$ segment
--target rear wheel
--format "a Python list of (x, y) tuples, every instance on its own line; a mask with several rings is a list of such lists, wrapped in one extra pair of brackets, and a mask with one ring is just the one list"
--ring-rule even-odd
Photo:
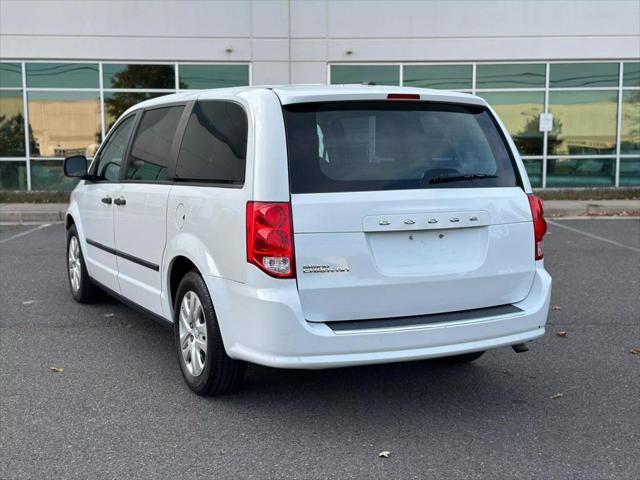
[(478, 352), (474, 352), (448, 357), (441, 359), (445, 362), (453, 364), (462, 364), (471, 362), (476, 360), (480, 358), (486, 351), (480, 351)]
[(206, 396), (223, 394), (233, 392), (241, 386), (246, 368), (246, 363), (232, 359), (226, 354), (212, 301), (202, 277), (195, 271), (190, 271), (183, 278), (177, 290), (174, 314), (174, 334), (179, 364), (185, 380), (191, 390), (200, 395)]
[(75, 225), (72, 225), (67, 232), (67, 271), (70, 289), (74, 299), (80, 303), (93, 303), (99, 300), (101, 292), (91, 281), (87, 271), (85, 262), (80, 245), (79, 237)]

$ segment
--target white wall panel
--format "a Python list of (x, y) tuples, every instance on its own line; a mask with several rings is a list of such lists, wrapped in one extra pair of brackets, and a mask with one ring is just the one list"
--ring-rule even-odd
[(640, 58), (640, 1), (487, 1), (261, 0), (175, 1), (25, 1), (0, 1), (0, 55), (3, 59), (198, 61), (255, 61), (253, 83), (285, 83), (291, 81), (325, 82), (327, 62), (382, 62), (563, 60)]
[[(377, 39), (330, 40), (328, 47), (328, 60), (347, 62), (372, 61), (386, 61), (390, 59), (397, 61), (434, 61), (533, 60), (582, 59), (637, 58), (640, 54), (640, 43), (635, 43), (620, 37), (587, 37), (543, 38), (512, 38), (507, 41), (495, 38), (453, 39), (399, 39), (392, 41)], [(353, 51), (351, 55), (345, 54), (347, 50)]]
[[(273, 37), (286, 38), (289, 34), (289, 10), (287, 0), (262, 0), (252, 2), (252, 35), (255, 37)], [(228, 10), (233, 8), (229, 5)]]
[(254, 85), (276, 85), (289, 83), (289, 62), (254, 62), (252, 65), (252, 80)]
[(292, 0), (291, 5), (291, 38), (324, 38), (327, 33), (327, 21), (328, 3), (324, 0)]
[(311, 83), (316, 84), (322, 84), (327, 82), (327, 67), (325, 62), (291, 62), (291, 83), (307, 84)]
[(355, 0), (329, 1), (329, 36), (336, 38), (401, 38), (424, 37), (494, 37), (566, 35), (637, 35), (639, 30), (640, 2), (630, 1), (547, 1), (447, 1), (420, 1), (402, 0), (382, 2), (366, 2)]
[(246, 37), (250, 36), (251, 2), (247, 0), (219, 1), (111, 1), (67, 1), (63, 0), (49, 1), (0, 1), (0, 30), (3, 35), (15, 34), (26, 35), (136, 36), (181, 37)]

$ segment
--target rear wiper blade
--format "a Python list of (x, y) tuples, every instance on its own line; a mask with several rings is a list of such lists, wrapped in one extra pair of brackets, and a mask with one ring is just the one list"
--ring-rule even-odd
[(473, 173), (469, 174), (449, 175), (442, 175), (436, 176), (430, 179), (429, 183), (432, 184), (460, 181), (465, 181), (478, 179), (497, 178), (499, 176), (490, 174), (478, 173)]

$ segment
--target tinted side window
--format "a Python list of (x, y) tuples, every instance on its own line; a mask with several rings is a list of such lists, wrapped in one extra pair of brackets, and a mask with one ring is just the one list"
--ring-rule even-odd
[(119, 179), (120, 170), (127, 143), (131, 132), (135, 116), (132, 115), (121, 122), (109, 136), (106, 143), (97, 160), (97, 167), (95, 171), (96, 175), (102, 180), (115, 181)]
[(184, 106), (169, 107), (152, 109), (144, 113), (135, 137), (125, 177), (128, 180), (161, 181), (166, 180), (171, 147)]
[(243, 108), (234, 103), (225, 101), (205, 101), (197, 102), (190, 116), (179, 153), (175, 177), (184, 180), (196, 180), (240, 184), (244, 182), (245, 174), (247, 139), (247, 118)]

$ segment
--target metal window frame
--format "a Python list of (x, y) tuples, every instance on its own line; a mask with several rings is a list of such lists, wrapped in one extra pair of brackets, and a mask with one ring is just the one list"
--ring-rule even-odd
[[(405, 66), (447, 66), (468, 65), (472, 67), (472, 89), (456, 90), (476, 94), (480, 93), (523, 92), (544, 92), (544, 113), (549, 113), (549, 100), (550, 92), (575, 91), (608, 91), (617, 93), (615, 153), (602, 155), (550, 155), (548, 151), (548, 132), (544, 132), (543, 141), (543, 155), (525, 155), (520, 157), (524, 160), (535, 160), (542, 161), (542, 188), (547, 188), (547, 159), (572, 159), (615, 158), (615, 187), (620, 187), (620, 159), (629, 158), (640, 158), (640, 154), (621, 154), (622, 101), (624, 91), (640, 91), (640, 86), (624, 86), (624, 63), (637, 63), (640, 59), (581, 59), (579, 60), (531, 60), (465, 61), (401, 62), (327, 62), (327, 83), (331, 85), (331, 70), (333, 65), (358, 66), (376, 66), (381, 65), (400, 66), (400, 85), (403, 85), (403, 71)], [(512, 64), (516, 65), (531, 64), (540, 64), (545, 65), (545, 87), (516, 88), (477, 88), (477, 66), (487, 64)], [(618, 85), (607, 86), (581, 87), (550, 87), (550, 75), (551, 65), (558, 64), (618, 64)]]
[[(36, 59), (31, 60), (21, 59), (0, 59), (0, 63), (20, 64), (21, 73), (21, 85), (16, 87), (0, 87), (0, 91), (21, 91), (23, 112), (25, 152), (25, 157), (0, 157), (0, 162), (24, 162), (26, 169), (27, 191), (32, 191), (31, 167), (33, 162), (44, 161), (63, 161), (63, 157), (33, 157), (29, 143), (29, 124), (28, 93), (33, 92), (87, 92), (98, 93), (100, 105), (100, 133), (103, 142), (107, 134), (106, 128), (105, 93), (159, 93), (170, 94), (188, 91), (193, 89), (179, 89), (180, 75), (180, 65), (226, 66), (231, 65), (247, 66), (249, 85), (253, 85), (253, 67), (251, 62), (243, 61), (224, 61), (220, 62), (198, 61), (159, 61), (137, 60), (75, 60), (48, 59), (44, 60)], [(26, 67), (27, 63), (50, 64), (68, 63), (73, 64), (97, 64), (99, 80), (97, 88), (48, 87), (27, 87), (26, 76)], [(175, 84), (173, 89), (137, 89), (129, 88), (123, 89), (105, 88), (104, 81), (104, 71), (103, 66), (112, 64), (137, 65), (168, 65), (173, 66), (175, 74)]]

